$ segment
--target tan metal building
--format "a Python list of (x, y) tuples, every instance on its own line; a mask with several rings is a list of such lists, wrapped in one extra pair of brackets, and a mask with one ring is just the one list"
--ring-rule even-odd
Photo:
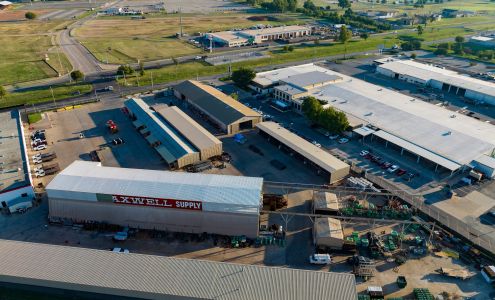
[(262, 121), (262, 116), (256, 112), (236, 100), (213, 87), (194, 80), (188, 80), (179, 84), (174, 87), (174, 94), (177, 98), (186, 102), (194, 108), (204, 114), (222, 130), (228, 134), (234, 134), (242, 130), (254, 128), (256, 124)]
[(131, 118), (135, 127), (152, 147), (153, 147), (168, 165), (172, 169), (180, 168), (200, 161), (200, 152), (186, 139), (177, 132), (171, 125), (166, 122), (146, 103), (142, 99), (137, 98), (127, 100), (124, 103), (129, 112)]
[(332, 218), (316, 218), (314, 224), (314, 240), (316, 245), (320, 247), (327, 247), (333, 249), (342, 249), (344, 242), (344, 236), (341, 223), (339, 220)]
[(161, 117), (185, 138), (200, 152), (201, 160), (206, 160), (212, 157), (221, 155), (223, 150), (222, 147), (222, 142), (214, 136), (199, 124), (177, 107), (173, 106), (170, 107), (164, 104), (153, 106), (153, 108)]
[(324, 174), (329, 177), (329, 183), (333, 183), (342, 179), (348, 175), (350, 170), (350, 166), (322, 149), (317, 147), (299, 136), (282, 127), (278, 124), (274, 122), (264, 122), (257, 124), (260, 134), (279, 147), (284, 147), (294, 153), (294, 156), (308, 163), (315, 168), (319, 174)]
[(102, 250), (5, 240), (0, 240), (0, 253), (2, 253), (2, 263), (0, 267), (0, 286), (36, 292), (47, 298), (51, 295), (70, 299), (115, 300), (145, 299), (156, 300), (193, 300), (197, 299), (246, 300), (259, 299), (282, 300), (318, 300), (322, 299), (357, 300), (354, 274), (300, 270), (291, 268), (245, 265), (196, 259), (189, 259), (129, 253), (125, 254)]
[(315, 214), (335, 215), (339, 212), (339, 202), (336, 194), (322, 191), (314, 192), (313, 206), (313, 210)]
[(255, 177), (233, 176), (123, 168), (104, 167), (98, 162), (75, 161), (55, 177), (46, 188), (48, 198), (50, 218), (80, 222), (93, 221), (135, 228), (166, 231), (195, 233), (199, 234), (204, 232), (225, 235), (244, 235), (255, 238), (258, 234), (263, 179)]

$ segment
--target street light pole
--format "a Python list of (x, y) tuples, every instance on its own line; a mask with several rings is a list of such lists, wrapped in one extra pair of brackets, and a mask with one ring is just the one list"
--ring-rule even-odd
[(55, 102), (54, 92), (53, 91), (52, 86), (50, 86), (51, 93), (54, 105), (55, 106), (56, 105)]

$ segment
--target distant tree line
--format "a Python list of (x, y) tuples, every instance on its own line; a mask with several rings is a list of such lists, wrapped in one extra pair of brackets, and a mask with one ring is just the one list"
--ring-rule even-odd
[(339, 24), (346, 24), (352, 27), (372, 30), (377, 31), (382, 31), (391, 29), (391, 24), (376, 21), (366, 16), (361, 16), (353, 12), (350, 0), (338, 0), (338, 6), (346, 11), (342, 14), (331, 10), (330, 6), (323, 7), (323, 6), (316, 6), (312, 0), (308, 0), (304, 1), (302, 7), (298, 7), (298, 0), (275, 0), (271, 1), (257, 0), (246, 0), (247, 3), (253, 6), (258, 6), (273, 12), (296, 12), (304, 14), (311, 17), (323, 18), (332, 23)]
[(303, 101), (302, 109), (305, 115), (309, 120), (325, 129), (326, 130), (333, 133), (339, 133), (345, 131), (349, 127), (349, 123), (346, 115), (342, 112), (337, 110), (332, 107), (324, 108), (321, 102), (317, 99), (313, 97), (308, 97)]

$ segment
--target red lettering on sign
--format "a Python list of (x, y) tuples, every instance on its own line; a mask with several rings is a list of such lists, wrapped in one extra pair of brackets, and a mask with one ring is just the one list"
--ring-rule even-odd
[(128, 205), (147, 206), (167, 208), (171, 208), (191, 210), (202, 210), (202, 201), (187, 200), (165, 199), (145, 197), (133, 196), (116, 195), (112, 195), (112, 199), (113, 203), (118, 204)]

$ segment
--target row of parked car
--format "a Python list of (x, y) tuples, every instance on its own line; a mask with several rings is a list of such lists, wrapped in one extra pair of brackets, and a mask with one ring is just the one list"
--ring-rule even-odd
[(397, 165), (387, 161), (381, 157), (377, 155), (371, 153), (367, 150), (363, 150), (360, 152), (360, 156), (361, 156), (375, 164), (379, 166), (387, 172), (391, 174), (394, 174), (399, 177), (403, 176), (406, 174), (405, 178), (406, 180), (410, 180), (415, 177), (420, 175), (418, 173), (408, 172), (405, 168), (401, 168)]
[(40, 151), (46, 149), (47, 149), (47, 143), (46, 139), (45, 130), (37, 130), (33, 132), (30, 137), (31, 139), (31, 146), (34, 151)]

